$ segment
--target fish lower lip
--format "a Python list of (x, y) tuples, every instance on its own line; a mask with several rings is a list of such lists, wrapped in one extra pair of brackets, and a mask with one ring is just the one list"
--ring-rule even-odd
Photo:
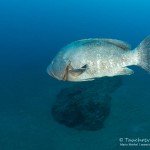
[(55, 77), (53, 73), (51, 72), (50, 71), (50, 76)]
[(50, 74), (53, 78), (57, 78), (56, 77), (52, 71)]
[(52, 70), (47, 70), (47, 73), (52, 77), (56, 79), (60, 80), (53, 72)]
[(47, 72), (51, 77), (55, 78), (55, 76), (52, 72), (52, 71), (47, 68)]

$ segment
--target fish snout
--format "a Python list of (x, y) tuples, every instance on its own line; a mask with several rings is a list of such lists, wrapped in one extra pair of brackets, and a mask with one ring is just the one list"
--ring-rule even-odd
[(53, 72), (52, 67), (50, 64), (47, 68), (47, 72), (51, 77), (56, 78), (56, 77)]
[(63, 80), (66, 81), (67, 80), (66, 73), (66, 63), (63, 61), (59, 61), (61, 60), (57, 61), (52, 61), (52, 62), (47, 68), (47, 73), (52, 77), (59, 80)]

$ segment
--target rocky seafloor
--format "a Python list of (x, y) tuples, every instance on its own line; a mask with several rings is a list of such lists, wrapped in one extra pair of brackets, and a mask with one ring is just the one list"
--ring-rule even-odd
[(53, 105), (51, 111), (53, 117), (58, 123), (68, 126), (66, 127), (74, 128), (80, 130), (98, 130), (102, 128), (104, 124), (105, 119), (108, 117), (111, 109), (111, 105), (112, 93), (122, 85), (122, 79), (119, 75), (119, 77), (114, 77), (108, 78), (110, 77), (101, 78), (91, 82), (84, 82), (78, 83), (70, 87), (65, 88), (63, 89), (59, 92)]

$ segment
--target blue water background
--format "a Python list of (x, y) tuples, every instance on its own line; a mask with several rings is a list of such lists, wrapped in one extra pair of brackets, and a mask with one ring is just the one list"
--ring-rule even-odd
[[(149, 100), (150, 98), (150, 76), (143, 70), (133, 66), (135, 73), (132, 77), (125, 77), (124, 88), (116, 93), (116, 100), (114, 106), (116, 114), (110, 119), (108, 130), (100, 131), (94, 133), (78, 132), (59, 125), (52, 120), (50, 112), (50, 107), (56, 95), (61, 88), (67, 85), (49, 77), (46, 73), (46, 68), (59, 49), (71, 42), (79, 39), (99, 37), (108, 38), (116, 38), (128, 42), (135, 48), (146, 36), (150, 34), (150, 0), (72, 0), (63, 0), (59, 1), (53, 0), (1, 0), (0, 3), (0, 149), (3, 150), (53, 150), (72, 150), (77, 149), (94, 150), (102, 148), (102, 150), (109, 149), (108, 144), (116, 143), (115, 147), (118, 143), (117, 139), (121, 136), (130, 136), (132, 135), (144, 137), (150, 135), (150, 121), (146, 118), (150, 115), (148, 111), (150, 104)], [(121, 118), (124, 120), (121, 127), (116, 128), (114, 133), (109, 127), (116, 126), (121, 122)], [(124, 118), (121, 116), (131, 116), (128, 114), (133, 114), (130, 120), (124, 121), (130, 117)], [(121, 110), (123, 105), (125, 110), (121, 114)], [(128, 126), (129, 121), (133, 122)], [(114, 118), (119, 117), (114, 122)], [(125, 101), (118, 102), (120, 99)], [(139, 108), (135, 110), (132, 108)]]

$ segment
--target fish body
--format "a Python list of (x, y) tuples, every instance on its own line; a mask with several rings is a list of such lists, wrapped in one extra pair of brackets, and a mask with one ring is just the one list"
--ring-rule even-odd
[(126, 43), (122, 41), (114, 39), (101, 39), (97, 38), (93, 39), (85, 39), (77, 41), (74, 42), (64, 47), (56, 56), (48, 67), (47, 70), (48, 74), (55, 78), (59, 80), (72, 81), (87, 81), (106, 76), (113, 77), (111, 76), (124, 75), (130, 75), (134, 73), (131, 69), (128, 68), (128, 66), (136, 65), (140, 66), (149, 71), (149, 58), (148, 60), (150, 45), (150, 37), (147, 37), (138, 47), (133, 50), (131, 50), (131, 46)]

